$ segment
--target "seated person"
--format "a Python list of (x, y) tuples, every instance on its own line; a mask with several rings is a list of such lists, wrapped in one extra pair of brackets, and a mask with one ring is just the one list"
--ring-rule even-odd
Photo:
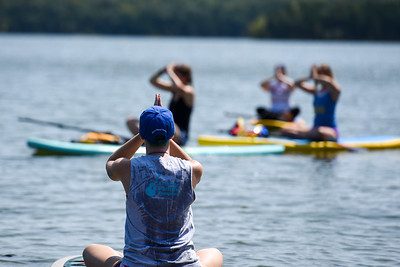
[[(120, 181), (126, 195), (125, 245), (123, 254), (106, 245), (94, 244), (87, 246), (83, 252), (83, 259), (87, 267), (119, 267), (154, 266), (222, 267), (223, 262), (223, 255), (217, 248), (207, 248), (195, 251), (193, 241), (194, 229), (192, 205), (196, 198), (195, 189), (200, 181), (203, 171), (203, 167), (198, 161), (194, 160), (178, 145), (172, 139), (174, 132), (174, 123), (172, 114), (168, 109), (161, 107), (161, 98), (157, 95), (153, 106), (145, 110), (140, 117), (140, 132), (123, 145), (111, 155), (106, 164), (106, 170), (110, 179), (114, 181)], [(146, 156), (133, 157), (144, 142), (146, 149)]]
[(298, 107), (290, 108), (289, 102), (289, 98), (291, 94), (295, 88), (293, 80), (286, 75), (286, 67), (283, 65), (279, 65), (275, 67), (275, 75), (272, 77), (262, 82), (261, 85), (262, 89), (271, 94), (271, 98), (272, 108), (259, 107), (256, 109), (257, 113), (259, 119), (268, 119), (288, 121), (293, 121), (296, 116), (300, 113), (300, 109)]
[[(325, 64), (318, 66), (312, 66), (310, 76), (296, 81), (294, 84), (306, 92), (313, 95), (314, 99), (313, 103), (314, 109), (314, 123), (312, 128), (308, 128), (303, 125), (297, 124), (293, 124), (282, 129), (282, 135), (294, 138), (308, 139), (318, 141), (337, 141), (338, 137), (338, 133), (335, 114), (336, 105), (340, 95), (341, 91), (340, 87), (334, 78), (331, 68)], [(311, 80), (314, 83), (306, 83)]]
[[(185, 145), (189, 138), (189, 127), (191, 115), (194, 106), (195, 90), (192, 84), (192, 74), (191, 69), (189, 66), (182, 64), (169, 64), (159, 70), (151, 76), (150, 83), (156, 87), (171, 92), (172, 96), (169, 106), (169, 108), (174, 117), (175, 123), (175, 132), (173, 140), (180, 145)], [(139, 131), (139, 124), (137, 118), (132, 117), (127, 120), (127, 124), (128, 128), (133, 134), (137, 134)], [(165, 74), (171, 79), (168, 81), (162, 80), (161, 76)]]

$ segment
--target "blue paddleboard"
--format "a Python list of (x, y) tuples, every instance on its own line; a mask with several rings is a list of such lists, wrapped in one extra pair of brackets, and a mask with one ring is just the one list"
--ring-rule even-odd
[[(119, 145), (101, 144), (93, 144), (79, 143), (39, 138), (28, 138), (27, 145), (35, 150), (37, 154), (48, 155), (110, 155), (120, 147)], [(254, 155), (277, 154), (284, 152), (284, 146), (280, 145), (271, 145), (267, 145), (253, 146), (252, 145), (244, 146), (188, 146), (182, 148), (190, 155), (225, 155)], [(145, 154), (145, 147), (140, 147), (136, 154)]]

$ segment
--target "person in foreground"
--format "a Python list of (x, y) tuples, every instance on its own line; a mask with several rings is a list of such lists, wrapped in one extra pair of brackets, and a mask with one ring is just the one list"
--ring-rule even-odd
[[(200, 181), (203, 169), (201, 164), (190, 157), (171, 139), (174, 133), (174, 126), (173, 115), (168, 109), (161, 107), (160, 95), (156, 95), (155, 105), (143, 111), (140, 117), (140, 132), (111, 155), (106, 164), (107, 175), (114, 181), (121, 181), (126, 193), (125, 245), (123, 255), (108, 246), (97, 244), (88, 245), (83, 252), (83, 256), (86, 266), (107, 267), (156, 266), (186, 266), (217, 267), (222, 266), (223, 257), (219, 249), (209, 248), (195, 251), (192, 239), (194, 232), (193, 216), (191, 206), (195, 199), (194, 189)], [(146, 148), (146, 155), (132, 158), (144, 141)]]
[(275, 72), (274, 76), (266, 80), (261, 83), (261, 88), (265, 91), (271, 93), (271, 100), (272, 106), (270, 109), (263, 107), (258, 107), (256, 110), (259, 119), (270, 119), (288, 121), (293, 121), (298, 114), (300, 113), (300, 109), (297, 107), (290, 108), (289, 101), (290, 96), (295, 89), (295, 85), (293, 80), (287, 76), (286, 66), (282, 65), (277, 65), (275, 68)]
[[(172, 96), (169, 107), (174, 117), (175, 123), (175, 132), (173, 140), (180, 145), (185, 145), (189, 138), (189, 130), (191, 114), (194, 106), (195, 91), (192, 85), (192, 72), (190, 66), (183, 64), (169, 64), (159, 70), (151, 76), (150, 81), (151, 84), (158, 88), (171, 92)], [(127, 127), (133, 134), (137, 134), (139, 131), (137, 118), (129, 118), (127, 121)], [(165, 74), (169, 77), (170, 81), (165, 81), (160, 78)]]
[[(313, 107), (314, 105), (314, 123), (311, 129), (304, 127), (304, 125), (292, 125), (282, 129), (282, 135), (294, 138), (301, 138), (319, 141), (337, 141), (338, 137), (338, 133), (335, 116), (336, 105), (340, 95), (341, 90), (339, 85), (334, 78), (331, 68), (325, 64), (318, 66), (312, 66), (310, 76), (299, 80), (294, 83), (304, 91), (314, 96)], [(313, 81), (313, 84), (306, 82)]]

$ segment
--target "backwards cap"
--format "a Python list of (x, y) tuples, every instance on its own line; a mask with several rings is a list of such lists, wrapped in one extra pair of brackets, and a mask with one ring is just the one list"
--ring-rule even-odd
[(159, 106), (153, 106), (143, 111), (140, 117), (139, 130), (140, 136), (145, 140), (153, 144), (162, 144), (171, 139), (174, 134), (175, 129), (174, 124), (173, 116), (170, 110), (166, 108)]

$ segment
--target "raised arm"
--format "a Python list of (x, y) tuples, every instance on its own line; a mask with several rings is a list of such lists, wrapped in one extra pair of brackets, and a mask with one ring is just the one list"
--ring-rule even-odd
[(177, 75), (175, 72), (175, 70), (176, 64), (169, 64), (168, 66), (167, 64), (166, 71), (167, 73), (171, 79), (172, 83), (178, 88), (184, 88), (186, 86)]
[[(125, 180), (130, 180), (130, 160), (132, 156), (136, 153), (139, 148), (144, 142), (139, 133), (138, 133), (127, 142), (114, 152), (109, 158), (106, 163), (106, 170), (108, 175), (111, 180), (118, 181), (122, 181), (125, 188)], [(155, 95), (154, 105), (162, 106), (160, 93)], [(129, 186), (129, 182), (127, 185)]]
[[(117, 181), (121, 181), (127, 194), (129, 191), (129, 187), (131, 179), (131, 163), (130, 159), (137, 151), (144, 142), (139, 133), (132, 138), (113, 153), (109, 158), (106, 163), (106, 170), (108, 175), (111, 180)], [(160, 94), (156, 94), (155, 97), (154, 105), (162, 106)]]
[(189, 161), (192, 167), (193, 172), (192, 173), (192, 186), (194, 189), (199, 182), (200, 182), (203, 170), (202, 164), (195, 160), (194, 160), (177, 144), (171, 139), (170, 142), (170, 155), (176, 157)]
[(184, 100), (187, 105), (192, 106), (193, 106), (194, 100), (194, 89), (191, 85), (190, 83), (186, 83), (182, 81), (182, 79), (178, 76), (175, 69), (181, 65), (171, 64), (169, 64), (166, 68), (166, 72), (169, 76), (172, 82), (172, 87), (171, 85), (170, 91), (183, 97)]
[(136, 135), (114, 152), (109, 158), (106, 163), (106, 170), (108, 175), (111, 180), (118, 181), (124, 178), (130, 178), (130, 161), (131, 157), (135, 154), (144, 141), (138, 133)]
[(111, 180), (117, 181), (121, 181), (126, 193), (128, 193), (131, 178), (130, 167), (130, 159), (136, 152), (143, 143), (145, 141), (139, 136), (141, 135), (137, 134), (123, 145), (110, 156), (106, 163), (106, 170), (108, 175)]
[(262, 89), (263, 90), (269, 92), (270, 90), (270, 83), (273, 78), (272, 76), (271, 78), (269, 78), (265, 80), (263, 80), (260, 84), (260, 85)]
[(167, 67), (164, 67), (160, 69), (150, 77), (150, 83), (154, 86), (161, 89), (169, 91), (173, 91), (173, 89), (174, 85), (172, 81), (169, 82), (161, 79), (161, 76), (165, 73), (167, 73)]
[(292, 90), (296, 88), (295, 85), (294, 81), (287, 76), (281, 72), (278, 72), (275, 77), (276, 77), (277, 80), (285, 84)]
[(317, 67), (314, 65), (313, 64), (310, 70), (310, 75), (301, 79), (296, 80), (294, 84), (297, 87), (310, 94), (315, 94), (317, 90), (315, 82), (312, 84), (309, 82), (312, 81), (317, 74)]
[(310, 78), (308, 77), (306, 77), (295, 81), (294, 84), (295, 87), (297, 87), (301, 89), (305, 92), (311, 94), (315, 94), (317, 88), (309, 83), (308, 82)]
[(320, 83), (329, 90), (331, 97), (336, 101), (339, 97), (341, 90), (339, 84), (331, 77), (327, 75), (319, 74), (315, 76), (314, 79), (316, 82)]

